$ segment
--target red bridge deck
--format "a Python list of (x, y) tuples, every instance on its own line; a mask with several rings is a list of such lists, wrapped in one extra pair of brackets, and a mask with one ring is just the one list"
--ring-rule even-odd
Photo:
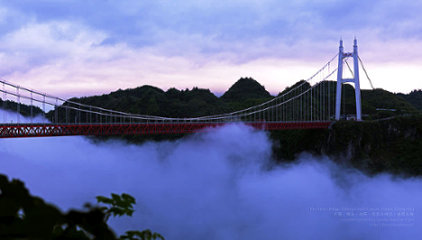
[[(0, 138), (34, 137), (61, 136), (84, 135), (100, 136), (107, 135), (140, 135), (163, 134), (176, 134), (197, 132), (202, 130), (221, 126), (228, 123), (141, 123), (137, 124), (6, 124), (0, 125)], [(272, 130), (295, 129), (305, 129), (328, 128), (331, 122), (325, 121), (327, 122), (266, 122), (244, 123), (257, 129)]]

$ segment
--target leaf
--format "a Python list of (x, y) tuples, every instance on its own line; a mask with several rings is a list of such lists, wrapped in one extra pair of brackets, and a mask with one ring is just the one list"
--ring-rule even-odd
[(134, 211), (133, 206), (136, 202), (135, 198), (128, 194), (124, 193), (120, 195), (113, 193), (112, 193), (110, 198), (109, 198), (102, 196), (97, 196), (97, 202), (100, 203), (107, 205), (106, 207), (101, 207), (101, 211), (102, 209), (106, 215), (107, 216), (124, 216), (122, 215), (132, 216)]
[(154, 240), (158, 239), (165, 240), (163, 236), (161, 234), (157, 233), (152, 233), (151, 230), (147, 229), (146, 230), (140, 231), (127, 231), (125, 235), (120, 236), (120, 239), (123, 240)]

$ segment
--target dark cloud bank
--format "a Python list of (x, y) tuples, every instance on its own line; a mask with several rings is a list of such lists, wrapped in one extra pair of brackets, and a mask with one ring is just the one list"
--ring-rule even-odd
[(271, 143), (265, 132), (253, 130), (243, 125), (231, 125), (206, 133), (197, 134), (174, 142), (145, 143), (141, 146), (129, 145), (116, 141), (95, 144), (83, 137), (71, 137), (16, 139), (0, 139), (0, 172), (25, 181), (32, 194), (38, 195), (66, 210), (70, 208), (81, 208), (85, 202), (95, 202), (95, 196), (126, 192), (132, 194), (137, 200), (135, 217), (114, 219), (111, 223), (118, 233), (123, 230), (149, 228), (162, 234), (168, 239), (418, 239), (422, 234), (422, 224), (420, 217), (422, 206), (422, 179), (401, 179), (387, 174), (369, 177), (355, 170), (336, 165), (327, 158), (316, 158), (304, 153), (294, 165), (274, 165), (271, 160)]

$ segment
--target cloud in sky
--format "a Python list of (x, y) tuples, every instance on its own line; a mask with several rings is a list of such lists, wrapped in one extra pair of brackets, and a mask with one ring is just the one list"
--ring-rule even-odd
[[(419, 66), (422, 62), (422, 32), (420, 11), (422, 7), (421, 2), (379, 1), (275, 1), (271, 0), (257, 1), (231, 1), (227, 2), (201, 1), (73, 1), (60, 2), (45, 0), (41, 1), (2, 1), (0, 7), (0, 75), (11, 81), (65, 97), (104, 93), (121, 88), (134, 87), (146, 84), (155, 85), (164, 89), (174, 86), (181, 88), (190, 88), (194, 86), (209, 88), (216, 92), (225, 91), (234, 81), (243, 76), (254, 77), (273, 93), (280, 91), (286, 86), (308, 77), (336, 53), (340, 35), (345, 39), (346, 50), (351, 50), (351, 40), (355, 34), (359, 39), (360, 53), (373, 77), (376, 86), (392, 91), (407, 91), (422, 87), (415, 82), (422, 73)], [(370, 86), (364, 81), (363, 87)], [(398, 77), (401, 83), (397, 86)]]

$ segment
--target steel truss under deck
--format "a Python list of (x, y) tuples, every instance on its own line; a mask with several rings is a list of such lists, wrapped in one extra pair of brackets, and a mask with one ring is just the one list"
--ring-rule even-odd
[[(145, 123), (131, 124), (126, 124), (0, 124), (0, 138), (38, 137), (57, 136), (64, 136), (85, 135), (96, 136), (119, 135), (139, 135), (162, 134), (177, 134), (190, 133), (202, 131), (212, 128), (219, 127), (227, 123)], [(249, 126), (253, 127), (257, 129), (268, 130), (299, 129), (309, 129), (328, 128), (331, 122), (327, 121), (320, 122), (265, 122), (243, 123)]]

